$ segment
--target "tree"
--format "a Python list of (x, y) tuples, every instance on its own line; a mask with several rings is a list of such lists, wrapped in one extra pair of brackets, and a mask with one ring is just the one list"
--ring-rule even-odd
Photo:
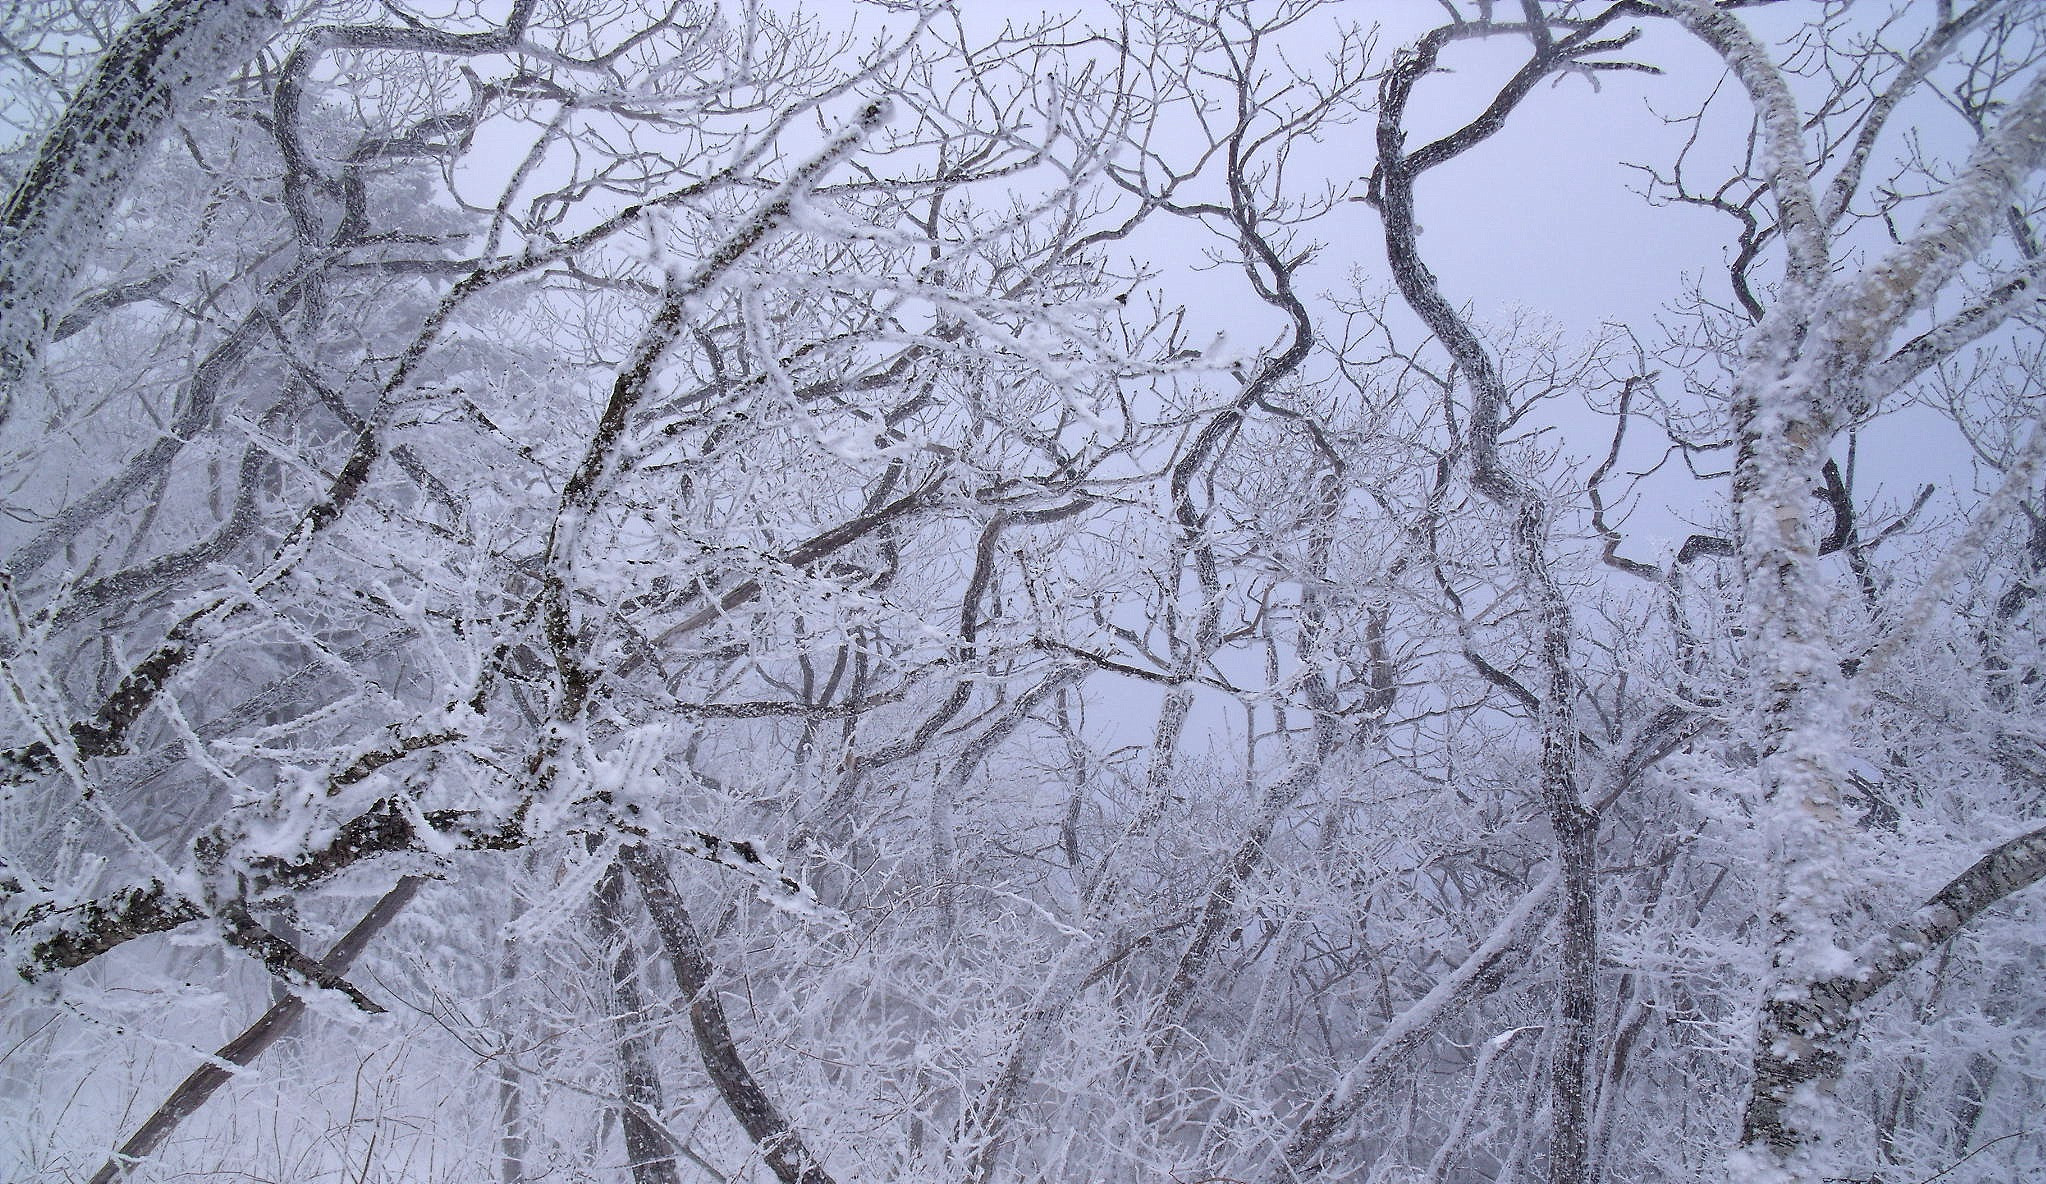
[[(9, 726), (0, 850), (24, 1087), (13, 1152), (43, 1176), (106, 1179), (224, 1170), (498, 1178), (1053, 1179), (1915, 1179), (2030, 1170), (2046, 1152), (2021, 1124), (2046, 1078), (2016, 1051), (2041, 1016), (2029, 888), (2044, 875), (2036, 612), (2041, 525), (2036, 209), (2046, 153), (2045, 25), (2017, 0), (1815, 10), (1697, 0), (1452, 4), (1434, 29), (1311, 0), (1126, 5), (999, 27), (946, 5), (878, 3), (829, 20), (753, 5), (169, 3), (20, 11), (1, 32), (25, 102), (0, 247)], [(1731, 227), (1723, 268), (1657, 317), (1588, 325), (1510, 309), (1442, 261), (1450, 185), (1496, 184), (1494, 155), (1642, 97), (1668, 113), (1663, 138), (1625, 145), (1649, 202)], [(1974, 475), (1898, 446), (1902, 423), (1967, 448)]]
[[(187, 260), (139, 301), (86, 298), (86, 319), (14, 404), (81, 446), (130, 450), (80, 493), (36, 480), (10, 558), (18, 604), (9, 687), (27, 734), (6, 756), (15, 783), (41, 786), (7, 863), (16, 966), (30, 979), (86, 965), (141, 937), (199, 922), (260, 961), (295, 990), (337, 990), (365, 1011), (383, 1009), (338, 972), (322, 967), (258, 918), (292, 912), (366, 860), (399, 864), (588, 835), (607, 853), (655, 838), (671, 849), (659, 805), (587, 763), (667, 727), (625, 704), (648, 689), (745, 680), (747, 645), (716, 641), (699, 655), (686, 640), (758, 598), (850, 597), (852, 615), (825, 607), (826, 629), (858, 627), (864, 590), (888, 578), (840, 557), (923, 513), (1028, 503), (1084, 478), (1115, 443), (1073, 457), (1061, 439), (1117, 353), (1088, 345), (1055, 391), (1047, 438), (1030, 425), (1042, 406), (982, 409), (971, 418), (929, 394), (948, 369), (1049, 368), (1098, 312), (1053, 299), (1088, 277), (1074, 183), (1098, 165), (1054, 112), (1019, 139), (1021, 111), (991, 88), (1011, 64), (969, 75), (991, 117), (985, 132), (955, 126), (971, 106), (948, 109), (962, 47), (929, 33), (933, 13), (886, 35), (846, 70), (834, 59), (849, 43), (756, 13), (749, 23), (678, 5), (635, 29), (614, 28), (600, 9), (540, 13), (525, 4), (500, 26), (292, 23), (246, 96), (196, 103), (160, 151), (168, 178), (136, 202), (136, 231)], [(105, 212), (132, 169), (67, 171), (78, 137), (59, 127), (15, 187), (29, 212), (61, 204), (38, 195), (62, 174), (70, 207)], [(111, 379), (112, 342), (189, 323), (193, 339), (164, 338), (134, 390), (158, 405), (135, 418), (88, 393)], [(759, 876), (799, 908), (806, 898), (755, 846), (684, 828), (680, 848)], [(164, 39), (149, 20), (117, 37), (100, 75), (146, 59), (195, 91), (208, 79), (148, 50)], [(1035, 209), (975, 212), (970, 191), (989, 176), (1043, 178)], [(860, 682), (865, 698), (900, 699), (932, 657), (889, 663)], [(527, 137), (510, 175), (476, 177), (477, 139)], [(1012, 463), (982, 465), (982, 449), (1050, 453), (1046, 494)], [(801, 714), (803, 704), (707, 703), (677, 719)], [(62, 304), (72, 272), (31, 273), (21, 286)], [(651, 586), (627, 582), (685, 541), (695, 572), (663, 562)], [(1075, 106), (1082, 130), (1095, 96), (1083, 86), (1045, 100)], [(110, 292), (140, 290), (110, 253)], [(734, 493), (787, 465), (785, 488)], [(855, 152), (869, 152), (854, 179), (825, 186)], [(636, 879), (659, 896), (655, 864), (635, 861)], [(109, 106), (89, 83), (72, 113)], [(44, 446), (44, 465), (75, 461), (77, 452)], [(661, 146), (658, 158), (617, 149), (633, 140)], [(789, 507), (757, 520), (743, 503)]]

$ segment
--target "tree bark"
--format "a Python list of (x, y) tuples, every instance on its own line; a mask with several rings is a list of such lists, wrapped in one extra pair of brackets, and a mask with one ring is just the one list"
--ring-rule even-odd
[(634, 1184), (679, 1184), (680, 1178), (668, 1137), (659, 1123), (665, 1108), (664, 1091), (647, 1037), (640, 1031), (647, 1009), (638, 981), (638, 948), (624, 916), (624, 878), (615, 865), (602, 877), (596, 895), (596, 928), (606, 945), (612, 996), (612, 1020), (621, 1086), (620, 1120)]
[(1415, 183), (1422, 174), (1488, 139), (1537, 82), (1569, 64), (1622, 9), (1616, 6), (1559, 38), (1538, 37), (1531, 55), (1478, 119), (1409, 153), (1405, 114), (1415, 85), (1432, 71), (1455, 26), (1436, 30), (1395, 63), (1382, 82), (1373, 180), (1392, 275), (1403, 299), (1455, 360), (1471, 393), (1468, 434), (1472, 485), (1506, 518), (1513, 562), (1538, 624), (1537, 673), (1541, 679), (1530, 703), (1540, 736), (1540, 797), (1550, 824), (1560, 877), (1561, 939), (1557, 1011), (1550, 1067), (1550, 1133), (1547, 1178), (1551, 1184), (1591, 1184), (1588, 1079), (1595, 1052), (1599, 937), (1595, 847), (1601, 821), (1597, 810), (1584, 804), (1578, 785), (1574, 628), (1568, 598), (1550, 563), (1552, 511), (1546, 492), (1519, 475), (1501, 459), (1501, 438), (1511, 418), (1509, 386), (1479, 334), (1447, 299), (1419, 251)]
[(219, 85), (254, 55), (281, 24), (281, 12), (272, 0), (168, 0), (132, 22), (115, 39), (69, 104), (0, 210), (0, 424), (5, 424), (17, 384), (28, 373), (56, 328), (78, 278), (113, 212), (180, 108)]
[(618, 860), (636, 882), (659, 935), (681, 992), (689, 998), (689, 1014), (702, 1062), (712, 1084), (782, 1184), (835, 1184), (748, 1068), (734, 1040), (719, 997), (712, 986), (713, 964), (661, 856), (640, 845), (621, 849)]
[(1743, 1116), (1743, 1144), (1752, 1150), (1760, 1147), (1794, 1165), (1810, 1138), (1791, 1111), (1801, 1091), (1830, 1084), (1840, 1074), (1858, 1022), (1857, 1007), (1883, 991), (1935, 949), (1950, 940), (1987, 907), (2046, 878), (2046, 827), (2040, 827), (2001, 843), (1861, 951), (1858, 973), (1833, 976), (1813, 983), (1805, 993), (1770, 999), (1764, 1006), (1763, 1032), (1775, 1042), (1758, 1042), (1754, 1060), (1754, 1087)]
[[(91, 1179), (90, 1184), (116, 1184), (148, 1158), (186, 1118), (197, 1112), (233, 1074), (217, 1062), (245, 1067), (292, 1030), (306, 1008), (302, 997), (294, 993), (274, 1003), (254, 1023), (216, 1052), (212, 1061), (193, 1071)], [(374, 937), (395, 918), (412, 899), (424, 881), (421, 877), (407, 876), (400, 879), (328, 952), (319, 965), (333, 976), (345, 973)]]

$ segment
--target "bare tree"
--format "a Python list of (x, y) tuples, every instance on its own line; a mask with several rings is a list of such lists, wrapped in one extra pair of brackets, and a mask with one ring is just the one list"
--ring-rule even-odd
[[(1486, 0), (1380, 11), (1314, 0), (1115, 4), (1003, 25), (961, 5), (877, 2), (838, 16), (749, 4), (26, 5), (0, 21), (0, 56), (16, 80), (0, 268), (4, 737), (0, 880), (9, 932), (8, 1138), (32, 1173), (135, 1180), (199, 1171), (433, 1179), (490, 1160), (502, 1180), (1159, 1180), (1907, 1180), (2023, 1176), (2046, 1152), (2025, 1122), (2046, 1086), (2021, 1049), (2046, 1012), (2030, 980), (2046, 939), (2023, 894), (2046, 875), (2038, 591), (2046, 561), (2037, 218), (2046, 159), (2046, 25), (2018, 0), (1809, 8), (1700, 0)], [(1447, 264), (1449, 185), (1514, 191), (1497, 160), (1647, 98), (1665, 115), (1661, 138), (1623, 144), (1649, 203), (1724, 217), (1725, 254), (1624, 262), (1698, 277), (1676, 305), (1605, 324), (1512, 307)], [(1974, 468), (1934, 462), (1936, 434)]]

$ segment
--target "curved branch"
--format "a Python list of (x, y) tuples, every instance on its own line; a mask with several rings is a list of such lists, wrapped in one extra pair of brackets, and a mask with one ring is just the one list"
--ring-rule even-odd
[(1880, 993), (1932, 951), (1948, 941), (1991, 906), (2046, 879), (2046, 825), (2000, 843), (1948, 883), (1909, 916), (1895, 923), (1863, 953), (1862, 960), (1869, 970), (1848, 988), (1850, 1002), (1858, 1003)]
[(1705, 0), (1675, 0), (1668, 6), (1673, 17), (1721, 56), (1755, 104), (1768, 185), (1778, 207), (1779, 228), (1788, 249), (1786, 273), (1793, 286), (1802, 291), (1813, 291), (1826, 276), (1829, 252), (1806, 158), (1801, 110), (1784, 77), (1744, 23), (1731, 12)]
[(1754, 1059), (1754, 1084), (1743, 1117), (1743, 1134), (1751, 1154), (1758, 1144), (1777, 1157), (1789, 1157), (1803, 1147), (1809, 1136), (1789, 1117), (1796, 1098), (1813, 1086), (1835, 1080), (1844, 1071), (1858, 1019), (1856, 1008), (1882, 992), (1995, 903), (2046, 879), (2046, 827), (2036, 828), (1998, 845), (1863, 949), (1856, 971), (1811, 983), (1807, 991), (1781, 992), (1764, 1005), (1764, 1029), (1778, 1034), (1778, 1040), (1758, 1045)]
[[(1543, 491), (1516, 475), (1500, 458), (1500, 438), (1508, 425), (1509, 390), (1490, 352), (1468, 320), (1451, 305), (1419, 252), (1414, 186), (1421, 173), (1493, 135), (1536, 80), (1570, 64), (1574, 53), (1585, 52), (1590, 33), (1632, 6), (1623, 2), (1558, 41), (1538, 38), (1529, 59), (1480, 118), (1411, 156), (1404, 155), (1404, 120), (1415, 85), (1433, 69), (1442, 38), (1432, 35), (1395, 63), (1382, 84), (1374, 188), (1378, 194), (1387, 252), (1400, 295), (1442, 343), (1466, 378), (1472, 397), (1468, 426), (1473, 486), (1508, 516), (1513, 564), (1533, 603), (1541, 634), (1536, 656), (1542, 685), (1522, 691), (1536, 718), (1540, 749), (1540, 794), (1554, 838), (1563, 886), (1561, 995), (1551, 1065), (1551, 1152), (1548, 1178), (1558, 1184), (1580, 1184), (1588, 1178), (1589, 1147), (1586, 1079), (1595, 1035), (1598, 919), (1594, 846), (1600, 819), (1577, 792), (1574, 630), (1568, 598), (1549, 563), (1549, 530), (1552, 510)], [(1509, 689), (1520, 684), (1501, 672), (1491, 681)], [(1467, 654), (1482, 672), (1490, 669), (1467, 647)]]
[(1848, 156), (1828, 186), (1818, 211), (1821, 219), (1827, 225), (1835, 224), (1845, 215), (1874, 148), (1889, 119), (1904, 99), (1920, 86), (1962, 35), (1981, 24), (1992, 13), (2008, 6), (2008, 0), (1986, 0), (1937, 26), (1904, 63), (1899, 73), (1870, 104)]

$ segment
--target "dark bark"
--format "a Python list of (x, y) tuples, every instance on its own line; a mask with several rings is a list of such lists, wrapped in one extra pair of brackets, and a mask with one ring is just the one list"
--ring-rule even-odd
[(665, 1111), (665, 1096), (648, 1037), (643, 1030), (647, 1007), (639, 985), (639, 950), (624, 913), (624, 877), (615, 865), (605, 873), (596, 893), (595, 928), (605, 944), (612, 992), (612, 1022), (620, 1076), (620, 1120), (634, 1184), (679, 1184), (680, 1178), (674, 1156), (659, 1116)]
[(1596, 41), (1599, 31), (1635, 6), (1621, 2), (1573, 26), (1560, 38), (1539, 24), (1532, 31), (1533, 52), (1476, 120), (1409, 153), (1405, 115), (1414, 87), (1435, 69), (1440, 50), (1453, 38), (1486, 34), (1484, 27), (1459, 24), (1438, 28), (1397, 58), (1383, 80), (1371, 188), (1383, 220), (1388, 260), (1401, 297), (1452, 355), (1471, 390), (1469, 422), (1472, 485), (1508, 516), (1513, 558), (1539, 621), (1539, 689), (1532, 702), (1540, 732), (1541, 797), (1551, 825), (1562, 878), (1558, 1014), (1551, 1065), (1549, 1179), (1552, 1184), (1589, 1184), (1591, 1174), (1587, 1080), (1594, 1059), (1598, 941), (1595, 848), (1599, 816), (1583, 804), (1576, 782), (1575, 678), (1569, 601), (1548, 563), (1549, 507), (1544, 492), (1515, 475), (1498, 452), (1511, 406), (1506, 382), (1478, 333), (1448, 300), (1419, 252), (1415, 184), (1421, 174), (1466, 152), (1496, 133), (1537, 82), (1564, 68), (1600, 68), (1582, 57), (1629, 45), (1636, 33)]
[[(184, 1119), (194, 1114), (232, 1076), (229, 1071), (209, 1062), (191, 1073), (91, 1179), (90, 1184), (111, 1184), (124, 1178), (161, 1146)], [(345, 973), (374, 937), (402, 911), (425, 881), (411, 875), (400, 879), (317, 963), (328, 975), (339, 976)], [(276, 1001), (260, 1018), (215, 1053), (215, 1060), (245, 1067), (292, 1030), (306, 1008), (302, 997), (293, 993)]]
[(255, 55), (281, 23), (279, 7), (268, 0), (168, 0), (130, 23), (108, 47), (0, 208), (0, 424), (5, 422), (17, 382), (28, 372), (58, 325), (71, 291), (111, 215), (181, 107), (220, 84)]
[(662, 856), (641, 846), (622, 848), (618, 861), (633, 878), (653, 920), (680, 990), (688, 999), (689, 1016), (704, 1068), (721, 1098), (783, 1184), (836, 1184), (750, 1071), (734, 1039), (719, 996), (712, 985), (714, 970), (705, 944), (681, 898)]
[[(31, 982), (49, 972), (76, 968), (129, 941), (172, 930), (210, 915), (206, 905), (154, 878), (116, 891), (94, 901), (57, 910), (39, 906), (14, 925), (16, 934), (33, 933), (26, 957), (13, 968)], [(412, 821), (416, 815), (437, 831), (460, 831), (474, 819), (458, 811), (411, 811), (394, 799), (384, 799), (337, 829), (324, 846), (288, 860), (269, 858), (249, 860), (246, 899), (254, 899), (280, 889), (301, 889), (323, 881), (373, 856), (418, 849), (422, 837)], [(502, 849), (522, 845), (526, 838), (515, 822), (501, 830), (481, 829), (461, 833), (462, 845), (470, 849)], [(221, 851), (230, 832), (217, 828), (194, 844), (200, 850)], [(17, 890), (1, 881), (0, 890)]]

